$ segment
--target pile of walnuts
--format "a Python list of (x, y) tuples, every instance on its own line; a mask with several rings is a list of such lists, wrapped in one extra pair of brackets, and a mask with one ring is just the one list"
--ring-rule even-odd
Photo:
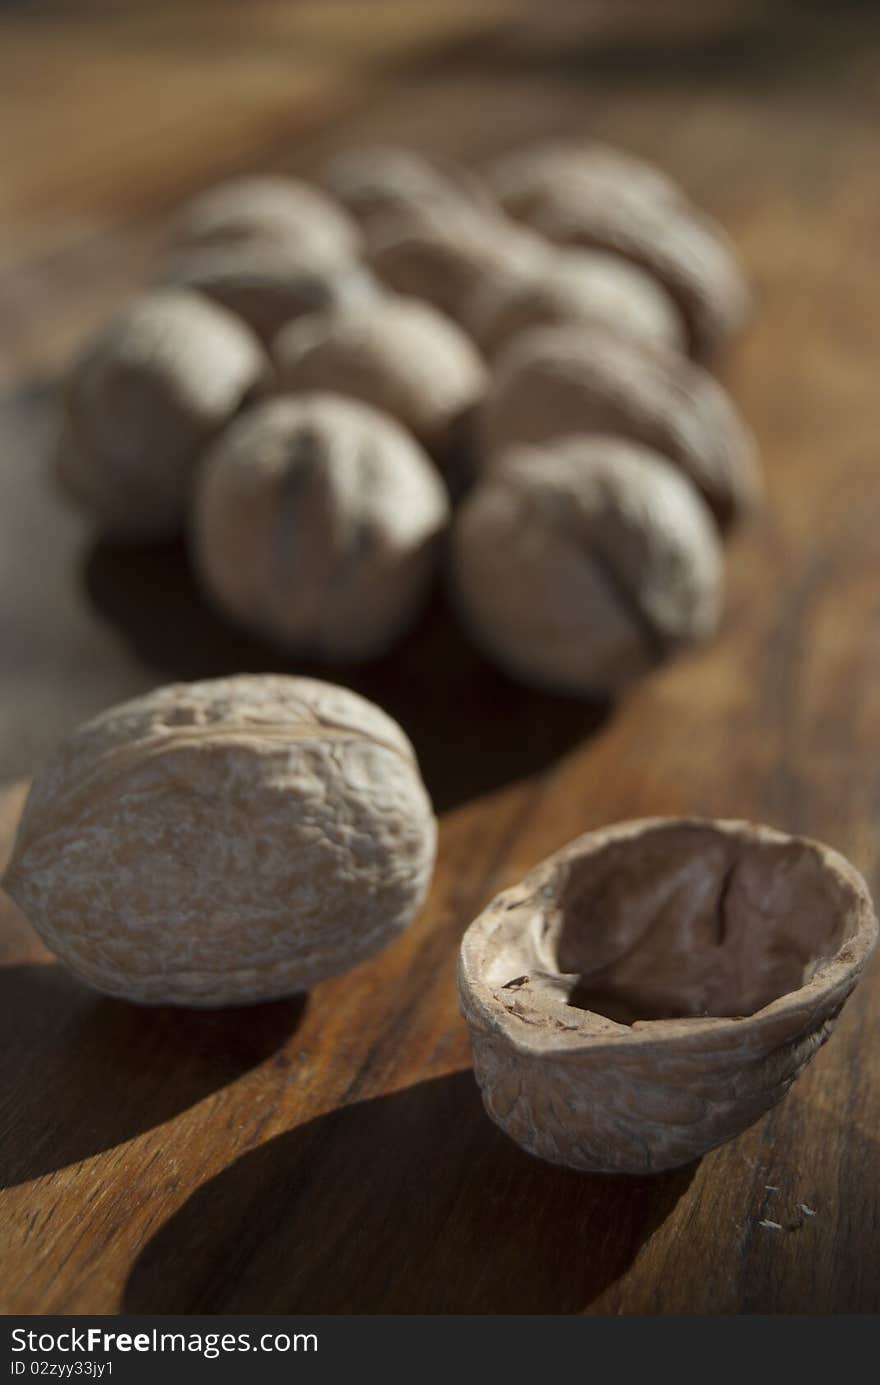
[(675, 650), (710, 635), (720, 616), (723, 581), (720, 533), (752, 507), (760, 489), (752, 442), (732, 403), (705, 366), (743, 325), (749, 309), (747, 289), (725, 236), (657, 169), (606, 145), (545, 143), (499, 158), (479, 175), (396, 148), (351, 151), (330, 164), (323, 189), (281, 176), (242, 177), (198, 196), (177, 215), (156, 284), (129, 304), (80, 359), (69, 378), (56, 470), (67, 492), (90, 510), (105, 536), (144, 542), (186, 531), (196, 577), (224, 616), (290, 654), (334, 664), (376, 658), (416, 621), (441, 558), (464, 627), (498, 666), (527, 683), (587, 696), (613, 693)]

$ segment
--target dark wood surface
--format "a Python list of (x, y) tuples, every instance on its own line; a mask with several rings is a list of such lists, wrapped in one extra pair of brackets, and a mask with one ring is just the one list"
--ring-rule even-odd
[(59, 737), (98, 708), (167, 680), (271, 666), (262, 650), (223, 629), (200, 604), (179, 548), (119, 552), (101, 545), (54, 499), (44, 475), (56, 377), (71, 350), (147, 271), (167, 206), (187, 188), (239, 166), (313, 170), (330, 149), (360, 138), (402, 139), (473, 159), (534, 134), (588, 130), (658, 159), (730, 228), (757, 287), (760, 314), (722, 373), (760, 438), (769, 486), (765, 515), (730, 545), (728, 614), (717, 641), (645, 682), (614, 708), (583, 706), (514, 689), (465, 645), (438, 598), (420, 630), (384, 664), (343, 677), (387, 706), (412, 733), (441, 816), (439, 864), (429, 906), (408, 935), (373, 961), (293, 1002), (220, 1015), (138, 1010), (88, 993), (52, 962), (7, 899), (0, 905), (0, 1299), (6, 1312), (225, 1311), (856, 1312), (880, 1309), (880, 969), (874, 963), (831, 1040), (780, 1107), (738, 1140), (679, 1173), (636, 1181), (568, 1175), (525, 1157), (483, 1117), (453, 990), (460, 932), (496, 891), (578, 832), (625, 817), (682, 812), (752, 817), (829, 840), (878, 884), (880, 696), (880, 438), (877, 130), (880, 126), (880, 21), (871, 5), (781, 4), (461, 7), (398, 5), (229, 6), (177, 5), (10, 6), (1, 19), (5, 223), (0, 242), (0, 833), (9, 846), (29, 774)]

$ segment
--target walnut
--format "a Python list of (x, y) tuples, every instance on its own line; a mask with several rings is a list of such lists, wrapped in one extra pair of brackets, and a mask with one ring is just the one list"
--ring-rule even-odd
[(255, 241), (281, 244), (315, 264), (339, 265), (351, 262), (359, 254), (361, 237), (358, 227), (345, 211), (318, 188), (292, 178), (268, 175), (254, 175), (225, 181), (194, 197), (180, 211), (173, 226), (171, 240), (176, 247), (232, 246)]
[(617, 256), (592, 251), (560, 250), (523, 267), (501, 268), (480, 282), (465, 307), (465, 324), (486, 356), (493, 357), (517, 334), (533, 326), (570, 324), (610, 330), (661, 348), (680, 349), (685, 345), (681, 320), (665, 292), (646, 273)]
[(391, 146), (377, 146), (346, 151), (334, 157), (327, 168), (325, 181), (329, 190), (367, 230), (390, 215), (417, 216), (423, 211), (442, 213), (450, 209), (454, 212), (462, 206), (492, 210), (494, 203), (478, 176), (452, 162), (442, 162), (408, 149)]
[(336, 662), (368, 659), (385, 651), (417, 615), (435, 567), (438, 539), (448, 521), (448, 499), (439, 474), (417, 443), (390, 418), (361, 403), (328, 393), (276, 398), (253, 407), (229, 429), (205, 458), (197, 486), (192, 541), (196, 568), (208, 593), (229, 617), (287, 651)]
[(744, 326), (750, 310), (749, 291), (723, 228), (690, 204), (663, 175), (640, 162), (606, 150), (598, 154), (585, 150), (579, 158), (575, 148), (566, 153), (556, 150), (543, 163), (539, 151), (500, 162), (490, 180), (505, 210), (553, 242), (615, 252), (650, 272), (675, 301), (687, 327), (692, 352), (699, 357), (711, 355)]
[(500, 203), (513, 218), (529, 221), (540, 207), (548, 192), (553, 192), (571, 179), (590, 177), (604, 179), (611, 189), (621, 185), (636, 189), (642, 196), (670, 204), (684, 200), (684, 194), (673, 179), (652, 163), (614, 146), (586, 139), (547, 139), (502, 154), (493, 160), (486, 172), (486, 180)]
[(415, 434), (430, 451), (442, 452), (456, 435), (460, 423), (482, 397), (486, 384), (486, 367), (469, 338), (451, 321), (427, 303), (388, 294), (368, 303), (355, 303), (303, 318), (285, 328), (275, 342), (274, 353), (279, 388), (284, 391), (330, 390), (362, 400), (387, 413)]
[(162, 281), (196, 290), (242, 318), (267, 346), (285, 324), (295, 318), (339, 304), (367, 300), (378, 290), (373, 278), (364, 267), (353, 262), (327, 264), (306, 255), (296, 245), (257, 240), (243, 240), (238, 243), (188, 247), (165, 262), (161, 272)]
[(237, 318), (187, 290), (149, 292), (133, 299), (76, 363), (67, 382), (56, 464), (58, 478), (66, 492), (94, 516), (102, 530), (115, 538), (138, 539), (164, 538), (179, 528), (188, 503), (195, 465), (202, 450), (265, 378), (269, 363), (254, 336)]
[(847, 861), (826, 846), (748, 823), (656, 819), (625, 824), (584, 835), (534, 869), (520, 884), (498, 896), (464, 934), (459, 961), (459, 995), (472, 1038), (476, 1076), (490, 1117), (524, 1149), (554, 1163), (581, 1170), (644, 1175), (685, 1164), (746, 1129), (780, 1099), (829, 1034), (877, 939), (877, 924), (865, 883)]
[(475, 641), (509, 673), (527, 683), (580, 695), (603, 696), (615, 692), (676, 650), (709, 635), (717, 624), (722, 596), (722, 567), (719, 542), (709, 512), (684, 478), (660, 456), (619, 439), (598, 437), (565, 438), (543, 448), (512, 449), (498, 469), (475, 486), (460, 511), (453, 532), (451, 571), (457, 606)]
[(722, 386), (702, 368), (675, 353), (654, 351), (620, 336), (584, 328), (535, 328), (517, 337), (499, 357), (482, 410), (482, 435), (490, 455), (518, 442), (541, 442), (572, 433), (611, 433), (650, 446), (680, 467), (701, 493), (723, 527), (751, 510), (761, 490), (752, 440)]
[(101, 990), (139, 1003), (214, 1006), (252, 1003), (299, 992), (373, 954), (410, 923), (422, 903), (432, 872), (436, 825), (411, 746), (400, 727), (377, 707), (345, 689), (303, 678), (240, 676), (163, 688), (103, 713), (75, 731), (35, 777), (4, 884), (50, 948), (76, 975)]
[(443, 208), (428, 206), (418, 212), (379, 220), (369, 239), (366, 254), (368, 264), (381, 281), (398, 294), (423, 299), (464, 325), (470, 300), (485, 278), (512, 268), (527, 268), (546, 258), (548, 247), (540, 238), (498, 215), (491, 215), (463, 205)]

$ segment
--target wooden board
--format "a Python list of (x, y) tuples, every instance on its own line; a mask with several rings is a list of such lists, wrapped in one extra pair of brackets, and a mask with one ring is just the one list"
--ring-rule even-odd
[[(762, 443), (769, 491), (764, 517), (730, 546), (727, 619), (717, 641), (645, 682), (611, 710), (514, 689), (465, 645), (439, 598), (419, 631), (386, 662), (347, 679), (388, 707), (412, 733), (441, 816), (440, 857), (430, 904), (410, 933), (378, 958), (300, 1000), (220, 1016), (138, 1010), (88, 993), (53, 964), (5, 898), (0, 915), (0, 1272), (5, 1312), (226, 1311), (706, 1312), (856, 1312), (880, 1309), (880, 969), (875, 962), (829, 1043), (781, 1106), (741, 1138), (681, 1173), (622, 1181), (563, 1173), (524, 1157), (482, 1115), (454, 996), (454, 960), (460, 932), (491, 895), (578, 832), (622, 817), (681, 812), (753, 817), (829, 840), (878, 884), (880, 693), (880, 513), (876, 134), (880, 109), (880, 22), (869, 6), (677, 6), (674, 22), (654, 6), (558, 6), (378, 82), (371, 77), (299, 127), (241, 81), (230, 94), (250, 135), (227, 164), (314, 169), (329, 150), (356, 139), (402, 138), (473, 159), (531, 135), (587, 129), (659, 160), (730, 228), (757, 286), (760, 309), (753, 329), (722, 372)], [(253, 644), (224, 630), (199, 601), (180, 548), (119, 552), (95, 543), (44, 482), (55, 373), (72, 346), (145, 274), (162, 223), (139, 194), (137, 142), (104, 148), (85, 216), (72, 212), (64, 160), (25, 171), (53, 234), (36, 242), (13, 226), (2, 247), (0, 442), (0, 833), (10, 843), (28, 775), (56, 740), (87, 713), (167, 680), (279, 665)], [(205, 181), (195, 139), (184, 146), (168, 188)], [(42, 98), (18, 91), (16, 113)]]

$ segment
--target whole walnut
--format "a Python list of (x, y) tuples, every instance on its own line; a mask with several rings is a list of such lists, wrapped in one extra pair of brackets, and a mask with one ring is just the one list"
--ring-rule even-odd
[(659, 202), (675, 203), (685, 201), (683, 192), (670, 176), (654, 164), (627, 151), (590, 138), (544, 139), (503, 153), (492, 160), (485, 172), (486, 181), (499, 202), (512, 217), (528, 222), (541, 207), (548, 192), (553, 193), (571, 179), (587, 178), (602, 179), (613, 193), (614, 187), (623, 185)]
[(493, 473), (477, 484), (460, 509), (452, 535), (451, 574), (457, 607), (475, 642), (512, 676), (526, 683), (576, 695), (602, 697), (613, 694), (676, 651), (713, 633), (721, 609), (723, 573), (719, 541), (709, 512), (685, 478), (660, 456), (618, 438), (577, 436), (542, 447), (512, 449)]
[(517, 186), (514, 165), (492, 180), (504, 209), (556, 244), (607, 250), (627, 258), (654, 276), (678, 307), (686, 326), (692, 353), (699, 357), (711, 356), (745, 325), (750, 309), (749, 290), (728, 239), (721, 227), (683, 198), (665, 179), (647, 176), (641, 164), (635, 172), (629, 159), (621, 163), (584, 154), (582, 160), (551, 158), (542, 177), (534, 171), (539, 158), (527, 167), (522, 188)]
[(325, 173), (325, 184), (333, 195), (367, 231), (380, 220), (391, 215), (418, 215), (423, 211), (457, 210), (461, 205), (492, 210), (494, 203), (478, 176), (450, 161), (439, 161), (412, 150), (393, 146), (376, 146), (345, 151), (332, 159)]
[(475, 1071), (488, 1114), (521, 1148), (555, 1164), (583, 1171), (644, 1175), (687, 1164), (748, 1127), (781, 1099), (827, 1038), (877, 941), (877, 923), (865, 881), (842, 856), (819, 843), (746, 822), (658, 819), (628, 823), (586, 834), (546, 860), (490, 904), (464, 934), (459, 957), (459, 996), (472, 1038)]
[(488, 454), (498, 454), (516, 442), (543, 442), (573, 433), (614, 434), (648, 446), (675, 463), (699, 490), (723, 527), (752, 509), (760, 493), (760, 481), (752, 439), (723, 388), (707, 371), (677, 353), (656, 351), (612, 333), (563, 326), (533, 329), (518, 336), (498, 358), (482, 410), (481, 431)]
[(324, 263), (303, 252), (297, 245), (251, 239), (235, 243), (188, 247), (168, 259), (162, 268), (163, 281), (198, 291), (243, 319), (267, 346), (282, 327), (292, 319), (339, 304), (368, 300), (378, 291), (371, 273), (354, 261)]
[(278, 243), (314, 263), (329, 266), (350, 263), (359, 254), (361, 238), (359, 228), (345, 210), (318, 188), (292, 178), (273, 175), (252, 175), (228, 180), (212, 187), (188, 201), (176, 216), (170, 241), (177, 247), (233, 246), (254, 241)]
[(75, 364), (66, 383), (62, 422), (55, 460), (58, 479), (69, 496), (91, 513), (104, 533), (119, 539), (145, 540), (169, 536), (180, 527), (190, 496), (194, 470), (200, 453), (247, 399), (265, 380), (269, 364), (257, 340), (244, 324), (223, 309), (186, 290), (156, 290), (134, 298)]
[(545, 258), (548, 246), (540, 238), (498, 215), (491, 215), (463, 205), (445, 208), (425, 207), (417, 215), (409, 214), (380, 219), (371, 231), (365, 258), (377, 277), (398, 294), (421, 298), (464, 325), (469, 303), (479, 285), (487, 278), (510, 269), (527, 269)]
[(456, 435), (462, 419), (469, 415), (486, 390), (486, 367), (470, 339), (451, 321), (426, 302), (386, 294), (371, 302), (350, 304), (299, 319), (282, 330), (273, 347), (277, 379), (281, 391), (331, 390), (355, 398), (386, 412), (411, 431), (429, 450), (442, 451)]
[(252, 408), (226, 432), (202, 463), (196, 493), (192, 542), (195, 567), (209, 595), (231, 619), (284, 650), (332, 662), (365, 660), (383, 653), (410, 625), (423, 602), (436, 565), (438, 539), (448, 523), (449, 505), (440, 475), (415, 440), (387, 416), (359, 402), (336, 395), (315, 393), (269, 400)]
[(600, 252), (549, 249), (547, 254), (524, 267), (503, 267), (480, 282), (466, 305), (465, 320), (469, 331), (486, 355), (493, 358), (514, 336), (531, 327), (568, 324), (607, 329), (661, 348), (682, 349), (685, 343), (681, 319), (668, 296), (649, 275), (620, 257)]
[(46, 943), (78, 977), (109, 994), (142, 1003), (211, 1007), (254, 1003), (299, 992), (371, 955), (408, 925), (420, 907), (432, 875), (436, 826), (411, 745), (399, 726), (381, 710), (348, 690), (308, 679), (250, 675), (165, 687), (105, 712), (82, 726), (61, 745), (33, 782), (4, 884)]

